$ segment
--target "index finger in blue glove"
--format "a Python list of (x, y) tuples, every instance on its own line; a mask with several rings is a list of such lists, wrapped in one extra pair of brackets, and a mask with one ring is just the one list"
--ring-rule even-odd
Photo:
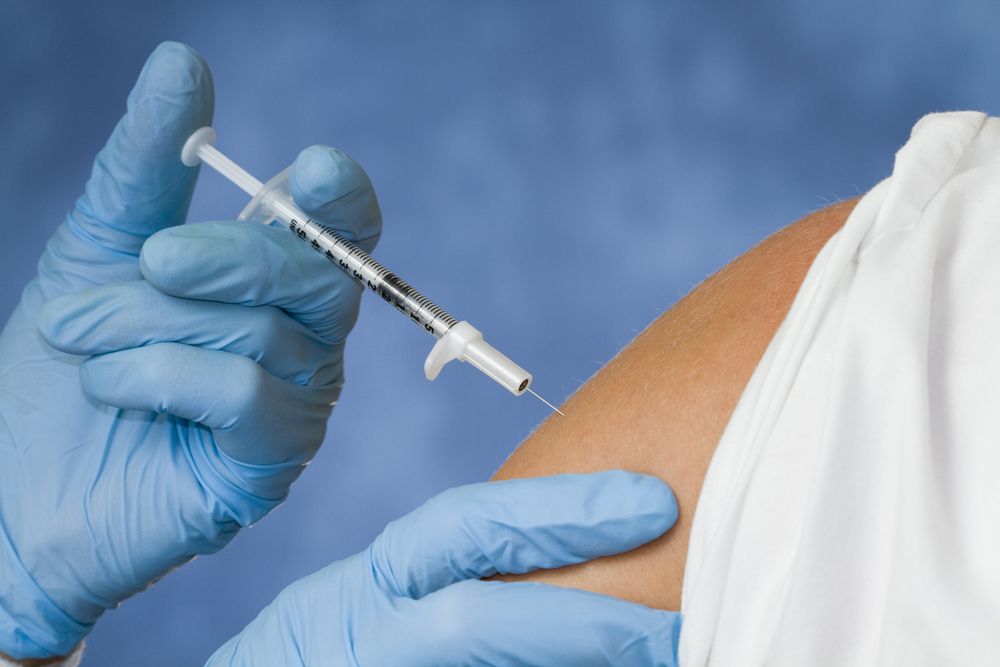
[[(149, 239), (143, 248), (140, 262), (143, 275), (156, 289), (173, 296), (254, 306), (270, 305), (280, 307), (331, 342), (341, 342), (356, 320), (361, 287), (355, 280), (284, 228), (249, 223), (203, 223), (167, 229)], [(381, 217), (370, 181), (359, 165), (341, 152), (331, 148), (314, 147), (301, 153), (291, 176), (291, 191), (306, 212), (371, 250), (381, 230)]]
[[(674, 667), (677, 663), (676, 651), (681, 625), (680, 613), (652, 609), (602, 595), (540, 584), (467, 581), (446, 588), (417, 601), (400, 599), (391, 613), (382, 616), (377, 624), (361, 627), (353, 640), (358, 664), (403, 667), (460, 667), (466, 665), (510, 665), (548, 667), (555, 665), (586, 665), (594, 667)], [(307, 665), (322, 664), (322, 656), (305, 656)]]
[(214, 106), (213, 84), (207, 65), (190, 47), (176, 42), (165, 42), (155, 49), (146, 62), (128, 99), (126, 113), (95, 160), (91, 176), (68, 219), (68, 224), (81, 236), (112, 252), (136, 256), (146, 238), (158, 230), (184, 221), (197, 173), (180, 162), (180, 150), (189, 135), (199, 127), (210, 124)]
[(667, 485), (655, 477), (617, 470), (591, 474), (567, 475), (471, 485), (445, 491), (414, 512), (390, 524), (369, 548), (372, 566), (381, 584), (397, 595), (419, 598), (458, 581), (490, 576), (497, 573), (516, 574), (543, 568), (560, 567), (630, 550), (663, 534), (675, 523), (678, 512), (675, 497)]

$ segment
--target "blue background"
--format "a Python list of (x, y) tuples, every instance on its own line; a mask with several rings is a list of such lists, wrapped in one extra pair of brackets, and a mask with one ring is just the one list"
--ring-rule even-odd
[[(1000, 112), (1000, 3), (924, 0), (905, 2), (469, 2), (141, 3), (5, 2), (0, 3), (0, 196), (5, 234), (0, 247), (0, 314), (11, 312), (46, 240), (82, 188), (91, 160), (123, 111), (125, 97), (148, 52), (162, 39), (183, 40), (202, 52), (215, 73), (219, 146), (258, 177), (270, 177), (312, 142), (340, 146), (366, 166), (378, 190), (387, 226), (377, 257), (444, 307), (481, 328), (496, 345), (535, 374), (537, 390), (553, 400), (564, 399), (647, 324), (704, 277), (775, 229), (833, 200), (862, 193), (891, 171), (893, 154), (922, 113), (960, 108)], [(348, 385), (334, 414), (325, 447), (283, 506), (218, 555), (198, 559), (104, 618), (90, 640), (85, 665), (197, 665), (292, 580), (364, 547), (383, 525), (445, 487), (486, 479), (547, 411), (530, 397), (515, 399), (466, 366), (449, 367), (434, 384), (422, 379), (422, 362), (433, 340), (368, 296), (347, 351)], [(242, 194), (215, 174), (203, 171), (190, 219), (229, 219), (244, 206)]]

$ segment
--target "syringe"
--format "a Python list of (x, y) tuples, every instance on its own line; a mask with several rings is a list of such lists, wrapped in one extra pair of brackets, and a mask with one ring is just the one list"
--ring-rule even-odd
[(204, 127), (192, 133), (182, 149), (181, 160), (186, 166), (193, 167), (203, 161), (250, 195), (252, 199), (237, 219), (267, 224), (276, 219), (329, 260), (438, 339), (424, 363), (425, 377), (433, 381), (444, 365), (455, 359), (466, 361), (518, 396), (528, 391), (554, 410), (559, 410), (530, 389), (532, 375), (485, 342), (481, 332), (465, 321), (458, 321), (382, 265), (353, 243), (331, 229), (311, 219), (295, 203), (288, 189), (289, 168), (263, 184), (232, 161), (214, 147), (216, 135), (212, 127)]

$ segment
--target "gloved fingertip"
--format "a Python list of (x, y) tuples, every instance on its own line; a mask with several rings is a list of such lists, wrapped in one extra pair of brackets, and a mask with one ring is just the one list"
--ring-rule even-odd
[(651, 617), (643, 622), (641, 640), (630, 642), (630, 649), (637, 653), (643, 653), (648, 658), (650, 663), (660, 665), (664, 667), (677, 667), (679, 663), (679, 652), (680, 636), (683, 624), (683, 617), (680, 612), (657, 609), (646, 608), (642, 610)]
[(214, 87), (211, 74), (205, 61), (189, 46), (176, 42), (164, 42), (157, 47), (148, 58), (128, 98), (128, 111), (109, 143), (110, 152), (103, 152), (101, 157), (108, 171), (119, 181), (129, 184), (129, 189), (116, 193), (114, 198), (137, 206), (136, 195), (130, 188), (141, 187), (140, 196), (150, 198), (153, 191), (160, 196), (172, 191), (171, 185), (179, 178), (190, 179), (197, 173), (180, 162), (180, 149), (193, 131), (210, 123), (214, 110)]
[(155, 287), (169, 272), (170, 267), (174, 266), (177, 255), (176, 248), (169, 232), (174, 228), (168, 228), (157, 233), (150, 237), (144, 242), (139, 254), (139, 268), (143, 277)]
[(625, 661), (626, 664), (653, 664), (665, 667), (677, 667), (678, 662), (679, 647), (683, 618), (679, 612), (640, 607), (635, 622), (635, 632), (623, 638), (625, 644), (618, 650), (621, 655), (628, 655), (630, 659)]
[(115, 389), (122, 386), (122, 381), (128, 371), (119, 363), (105, 355), (98, 355), (91, 358), (81, 364), (79, 369), (81, 386), (85, 394), (102, 402), (113, 402), (113, 393)]
[(317, 209), (346, 195), (363, 188), (371, 188), (371, 184), (366, 174), (359, 164), (341, 150), (325, 146), (315, 145), (300, 152), (295, 161), (290, 179), (290, 186), (293, 196), (299, 204), (309, 209)]
[(218, 262), (217, 252), (224, 240), (215, 236), (207, 223), (197, 225), (181, 225), (164, 229), (146, 239), (139, 253), (139, 269), (146, 281), (162, 292), (172, 294), (182, 293), (188, 287), (191, 280), (191, 272), (194, 268), (203, 273), (210, 272)]
[(65, 310), (60, 303), (63, 297), (58, 297), (46, 303), (39, 311), (36, 317), (36, 325), (41, 335), (45, 341), (57, 349), (61, 349), (61, 336), (65, 319)]
[(83, 332), (87, 330), (87, 323), (80, 323), (99, 306), (100, 300), (96, 300), (87, 292), (62, 295), (47, 302), (39, 311), (36, 317), (36, 324), (40, 334), (49, 345), (58, 350), (72, 354), (79, 354), (78, 344)]
[(70, 221), (82, 227), (89, 242), (131, 255), (136, 253), (145, 238), (159, 229), (183, 222), (198, 171), (185, 166), (180, 159), (181, 147), (195, 130), (210, 124), (214, 108), (214, 89), (211, 75), (204, 61), (189, 46), (167, 41), (155, 49), (146, 62), (127, 100), (127, 111), (96, 158), (92, 175), (71, 213)]
[(212, 83), (209, 69), (203, 58), (191, 47), (183, 43), (172, 41), (165, 41), (157, 46), (147, 59), (134, 92), (141, 98), (147, 98), (154, 94), (161, 100), (184, 102), (196, 95), (203, 93)]
[(610, 470), (600, 474), (603, 490), (617, 498), (631, 498), (636, 507), (636, 516), (642, 517), (644, 526), (654, 537), (666, 532), (676, 523), (679, 513), (676, 497), (668, 484), (656, 476), (622, 470)]
[(361, 166), (343, 151), (325, 146), (313, 146), (301, 152), (294, 163), (289, 180), (289, 190), (296, 202), (311, 216), (323, 223), (331, 226), (369, 252), (373, 249), (381, 233), (381, 213), (371, 180)]
[(654, 476), (645, 475), (642, 485), (648, 488), (650, 506), (657, 509), (659, 521), (658, 526), (664, 533), (674, 526), (679, 516), (679, 509), (674, 492), (666, 482)]

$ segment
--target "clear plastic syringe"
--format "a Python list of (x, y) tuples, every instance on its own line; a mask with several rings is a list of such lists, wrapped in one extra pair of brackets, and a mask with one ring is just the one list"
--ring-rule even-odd
[(487, 343), (480, 332), (467, 322), (457, 320), (387, 269), (353, 243), (327, 227), (312, 220), (296, 205), (288, 190), (289, 167), (264, 185), (224, 155), (214, 147), (215, 131), (210, 127), (203, 127), (192, 134), (186, 142), (181, 153), (182, 162), (191, 168), (203, 161), (252, 196), (252, 200), (239, 216), (239, 220), (267, 223), (277, 220), (340, 268), (438, 339), (424, 363), (425, 377), (434, 381), (444, 364), (454, 360), (466, 361), (518, 396), (528, 391), (551, 407), (558, 410), (530, 389), (533, 376)]

